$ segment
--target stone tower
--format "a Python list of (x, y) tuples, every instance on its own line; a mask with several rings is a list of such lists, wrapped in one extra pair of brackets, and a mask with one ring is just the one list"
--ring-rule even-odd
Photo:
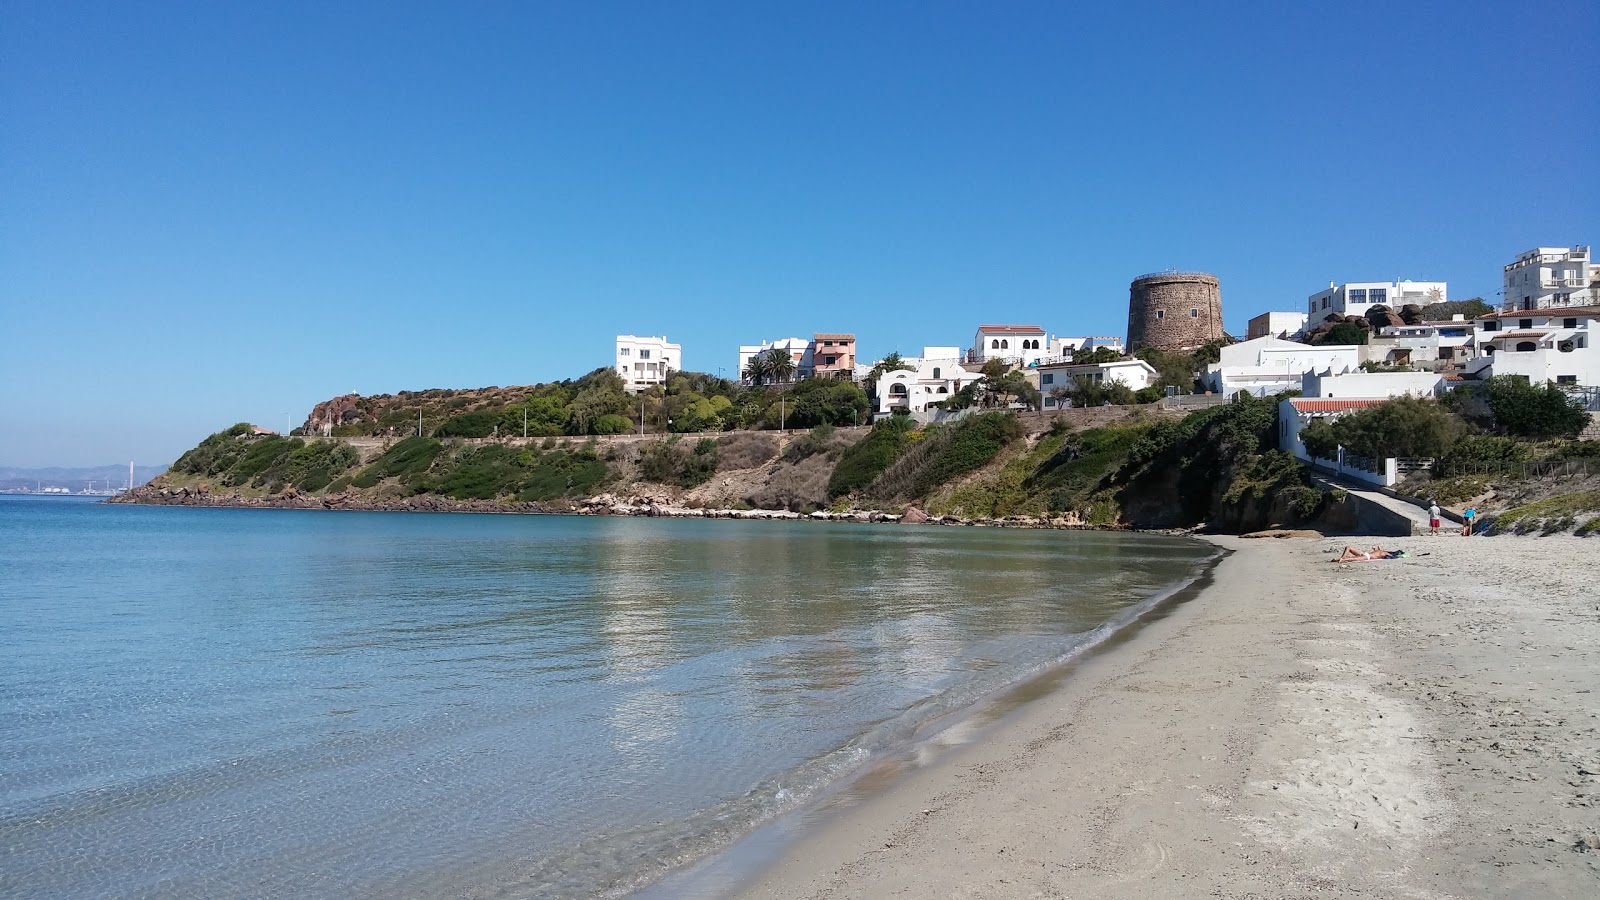
[(1219, 279), (1212, 274), (1193, 272), (1167, 272), (1141, 276), (1131, 283), (1130, 292), (1127, 343), (1129, 353), (1145, 347), (1169, 351), (1191, 350), (1224, 338)]

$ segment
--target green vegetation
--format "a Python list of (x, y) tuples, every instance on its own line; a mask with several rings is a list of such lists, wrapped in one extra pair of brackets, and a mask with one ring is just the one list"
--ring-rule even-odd
[(1078, 432), (1059, 434), (1060, 443), (1024, 481), (1023, 488), (1029, 492), (1044, 497), (1047, 508), (1054, 511), (1076, 511), (1087, 521), (1097, 524), (1112, 524), (1120, 518), (1120, 509), (1106, 485), (1109, 479), (1126, 461), (1132, 448), (1149, 431), (1149, 426), (1138, 425), (1093, 428)]
[(1332, 420), (1316, 419), (1302, 431), (1301, 439), (1311, 454), (1321, 459), (1336, 459), (1338, 447), (1343, 446), (1349, 453), (1373, 459), (1392, 457), (1441, 457), (1464, 430), (1464, 423), (1436, 402), (1403, 396), (1381, 404), (1351, 412)]
[(995, 411), (972, 416), (950, 425), (933, 427), (896, 459), (865, 489), (864, 494), (875, 502), (887, 504), (915, 500), (926, 496), (937, 488), (986, 465), (1022, 434), (1022, 428), (1015, 416), (1005, 412)]
[(1497, 431), (1514, 436), (1533, 439), (1574, 438), (1589, 422), (1589, 416), (1577, 399), (1552, 384), (1535, 386), (1516, 376), (1496, 376), (1488, 381), (1484, 388)]
[(172, 473), (213, 480), (225, 487), (254, 487), (276, 492), (292, 487), (302, 491), (319, 491), (360, 462), (354, 449), (335, 442), (323, 441), (307, 442), (300, 438), (286, 438), (275, 435), (253, 436), (251, 425), (241, 423), (210, 436), (180, 458), (171, 468)]
[(1467, 300), (1442, 302), (1423, 306), (1420, 311), (1420, 321), (1432, 323), (1451, 321), (1454, 315), (1462, 315), (1468, 320), (1493, 313), (1493, 307), (1480, 298), (1472, 298)]
[(395, 478), (408, 485), (423, 485), (422, 477), (443, 449), (443, 444), (437, 438), (411, 437), (397, 442), (369, 464), (351, 481), (354, 486), (360, 488), (371, 488), (385, 478)]
[(828, 482), (827, 494), (830, 500), (841, 497), (866, 487), (887, 469), (911, 442), (911, 435), (917, 424), (907, 416), (892, 416), (878, 422), (867, 436), (843, 452)]
[(661, 484), (673, 484), (685, 488), (693, 488), (710, 480), (717, 470), (719, 445), (716, 438), (702, 438), (695, 443), (692, 449), (683, 446), (677, 435), (651, 443), (639, 449), (638, 463), (640, 479)]
[[(1514, 507), (1492, 517), (1488, 528), (1495, 533), (1511, 532), (1520, 534), (1535, 532), (1550, 534), (1577, 530), (1579, 534), (1587, 535), (1600, 530), (1600, 504), (1600, 490), (1580, 490)], [(1582, 516), (1591, 516), (1588, 520), (1580, 525), (1578, 519)]]
[(1364, 345), (1368, 343), (1369, 332), (1356, 323), (1347, 321), (1335, 324), (1324, 334), (1313, 342), (1322, 345)]
[[(429, 490), (460, 500), (511, 498), (524, 502), (543, 501), (590, 495), (607, 481), (607, 468), (591, 445), (572, 451), (519, 450), (499, 444), (459, 448), (438, 463)], [(413, 480), (412, 485), (427, 483)]]
[(926, 510), (932, 514), (991, 518), (1015, 515), (1043, 515), (1047, 510), (1047, 497), (1043, 492), (1031, 490), (1028, 485), (1029, 477), (1038, 470), (1042, 463), (1052, 457), (1066, 440), (1065, 434), (1052, 434), (1042, 437), (1033, 448), (1012, 458), (992, 477), (973, 480), (946, 490), (937, 490), (929, 496)]

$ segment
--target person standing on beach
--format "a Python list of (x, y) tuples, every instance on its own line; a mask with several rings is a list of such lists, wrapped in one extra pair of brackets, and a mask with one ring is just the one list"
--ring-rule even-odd
[(1438, 535), (1440, 526), (1440, 508), (1435, 500), (1430, 500), (1430, 505), (1428, 510), (1430, 519), (1430, 535)]
[(1463, 513), (1464, 523), (1463, 532), (1463, 536), (1471, 536), (1473, 531), (1473, 524), (1476, 513), (1474, 508), (1469, 506)]

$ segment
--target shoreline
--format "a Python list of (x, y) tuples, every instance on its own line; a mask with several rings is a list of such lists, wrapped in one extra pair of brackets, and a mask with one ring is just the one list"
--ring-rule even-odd
[(1344, 539), (1272, 540), (1206, 537), (1232, 553), (1219, 560), (1198, 596), (1134, 630), (1124, 643), (1069, 665), (1071, 677), (925, 768), (869, 775), (880, 785), (792, 825), (764, 866), (697, 894), (751, 899), (907, 896), (1037, 897), (1220, 896), (1589, 897), (1600, 888), (1600, 729), (1594, 690), (1600, 683), (1600, 621), (1583, 572), (1552, 565), (1582, 548), (1581, 538), (1514, 539), (1496, 544), (1514, 558), (1498, 570), (1474, 571), (1476, 545), (1425, 536), (1388, 540), (1414, 558), (1340, 567), (1325, 562)]

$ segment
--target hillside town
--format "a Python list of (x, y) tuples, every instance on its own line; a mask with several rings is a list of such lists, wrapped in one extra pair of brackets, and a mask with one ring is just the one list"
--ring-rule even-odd
[[(925, 425), (959, 418), (971, 407), (957, 399), (987, 379), (1008, 376), (1029, 386), (1007, 404), (1008, 408), (1046, 410), (1124, 402), (1203, 403), (1288, 395), (1280, 404), (1280, 443), (1304, 462), (1324, 465), (1342, 476), (1383, 486), (1395, 485), (1404, 463), (1353, 457), (1317, 458), (1298, 437), (1305, 428), (1399, 397), (1438, 398), (1461, 386), (1510, 375), (1536, 386), (1555, 385), (1590, 413), (1600, 412), (1600, 349), (1588, 339), (1600, 331), (1600, 273), (1588, 246), (1538, 247), (1520, 253), (1503, 266), (1501, 301), (1451, 300), (1446, 281), (1335, 282), (1307, 296), (1303, 310), (1266, 310), (1250, 317), (1243, 339), (1228, 334), (1223, 327), (1220, 281), (1206, 272), (1162, 272), (1138, 277), (1131, 282), (1127, 336), (1058, 335), (1037, 324), (978, 324), (968, 344), (923, 347), (920, 355), (861, 359), (853, 332), (823, 332), (741, 345), (726, 358), (731, 365), (705, 368), (748, 385), (848, 378), (868, 393), (871, 420), (903, 414)], [(614, 366), (630, 393), (662, 386), (685, 367), (682, 347), (663, 336), (617, 335)], [(1193, 354), (1193, 379), (1165, 377), (1151, 361), (1164, 354)]]

